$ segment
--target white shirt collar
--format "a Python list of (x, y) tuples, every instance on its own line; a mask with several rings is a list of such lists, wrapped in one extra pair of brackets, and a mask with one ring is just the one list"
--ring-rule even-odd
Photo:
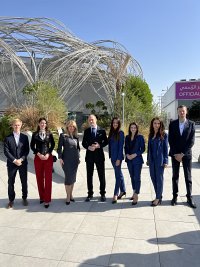
[(14, 137), (15, 137), (19, 138), (20, 134), (20, 131), (19, 133), (13, 132)]
[(14, 137), (17, 147), (19, 143), (20, 133), (13, 132)]
[(179, 119), (179, 125), (182, 125), (186, 123), (187, 119), (185, 119), (182, 123)]

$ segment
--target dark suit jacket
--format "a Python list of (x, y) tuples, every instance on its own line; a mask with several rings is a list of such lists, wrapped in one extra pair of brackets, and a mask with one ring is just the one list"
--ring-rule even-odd
[(121, 162), (124, 158), (123, 152), (124, 140), (124, 132), (120, 130), (119, 133), (119, 140), (115, 140), (114, 137), (111, 137), (109, 141), (109, 158), (113, 161), (120, 160)]
[[(108, 141), (105, 130), (97, 126), (97, 130), (95, 139), (92, 138), (91, 129), (90, 127), (85, 130), (84, 133), (82, 144), (82, 145), (86, 150), (87, 148), (86, 154), (85, 161), (97, 162), (100, 161), (105, 161), (105, 155), (104, 157), (103, 147), (105, 147), (108, 143)], [(88, 147), (94, 143), (97, 142), (98, 142), (100, 146), (101, 147), (93, 151), (88, 150)]]
[(191, 149), (194, 144), (195, 136), (195, 125), (193, 121), (187, 120), (183, 131), (182, 136), (180, 135), (179, 124), (179, 119), (172, 121), (169, 126), (169, 142), (170, 148), (169, 155), (172, 156), (175, 154), (183, 153), (185, 156), (186, 157), (190, 158), (192, 157), (192, 153)]
[[(128, 134), (125, 139), (125, 155), (130, 154), (130, 155), (136, 153), (137, 155), (132, 161), (133, 164), (139, 164), (144, 163), (142, 155), (144, 153), (145, 149), (145, 143), (144, 138), (143, 136), (138, 134), (135, 139), (136, 140), (132, 141), (131, 140)], [(126, 162), (130, 161), (127, 158), (126, 157)]]
[(154, 169), (153, 169), (154, 164), (159, 167), (159, 166), (163, 166), (164, 164), (168, 164), (168, 136), (166, 133), (163, 140), (159, 138), (156, 138), (154, 145), (156, 146), (154, 151), (157, 153), (153, 154), (154, 153), (151, 149), (151, 140), (153, 140), (149, 138), (148, 142), (147, 159), (148, 164), (150, 168), (151, 170), (152, 168), (152, 173), (154, 173)]
[(4, 153), (7, 159), (7, 165), (8, 167), (12, 167), (17, 166), (12, 162), (16, 159), (18, 159), (22, 158), (23, 160), (22, 164), (27, 164), (27, 157), (29, 153), (29, 143), (27, 135), (20, 133), (19, 143), (17, 147), (15, 140), (13, 133), (12, 133), (5, 138), (4, 143)]
[(31, 150), (32, 150), (34, 154), (37, 154), (38, 152), (43, 155), (46, 155), (47, 153), (52, 154), (52, 152), (55, 146), (55, 142), (52, 133), (48, 131), (44, 140), (41, 139), (39, 135), (39, 132), (35, 132), (33, 133), (30, 146), (31, 146)]

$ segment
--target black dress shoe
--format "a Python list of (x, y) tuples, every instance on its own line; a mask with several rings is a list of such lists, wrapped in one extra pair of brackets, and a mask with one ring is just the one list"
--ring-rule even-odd
[(44, 203), (44, 201), (42, 200), (40, 200), (40, 204)]
[(69, 205), (70, 203), (71, 202), (67, 202), (66, 200), (66, 205)]
[(90, 200), (94, 197), (92, 196), (88, 196), (85, 200), (86, 202), (90, 202)]
[(105, 202), (106, 201), (106, 197), (105, 196), (101, 196), (100, 200), (101, 202)]
[(44, 206), (46, 209), (49, 208), (49, 204), (44, 204)]
[(173, 197), (171, 201), (171, 205), (173, 206), (177, 205), (177, 198), (175, 197)]
[(28, 202), (27, 199), (22, 199), (22, 202), (23, 206), (28, 206)]
[(188, 198), (187, 201), (188, 205), (192, 208), (197, 208), (196, 204), (195, 203), (192, 198)]
[(122, 192), (118, 195), (117, 199), (120, 199), (124, 196), (126, 196), (126, 192)]
[(113, 199), (112, 202), (112, 204), (116, 204), (117, 203), (117, 199)]
[(74, 198), (70, 198), (71, 203), (72, 202), (75, 202), (75, 199)]

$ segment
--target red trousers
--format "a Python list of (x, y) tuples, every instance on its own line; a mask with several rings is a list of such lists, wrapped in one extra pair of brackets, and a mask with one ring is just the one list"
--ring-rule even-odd
[(51, 201), (52, 181), (52, 176), (53, 162), (53, 158), (51, 154), (48, 159), (49, 160), (42, 160), (36, 155), (34, 159), (35, 170), (36, 174), (37, 183), (39, 194), (40, 200), (42, 200), (46, 203), (52, 202)]

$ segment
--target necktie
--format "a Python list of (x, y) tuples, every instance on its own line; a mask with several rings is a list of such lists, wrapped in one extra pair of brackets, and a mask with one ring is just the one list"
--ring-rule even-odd
[(95, 139), (96, 133), (96, 129), (94, 128), (92, 128), (92, 138)]

